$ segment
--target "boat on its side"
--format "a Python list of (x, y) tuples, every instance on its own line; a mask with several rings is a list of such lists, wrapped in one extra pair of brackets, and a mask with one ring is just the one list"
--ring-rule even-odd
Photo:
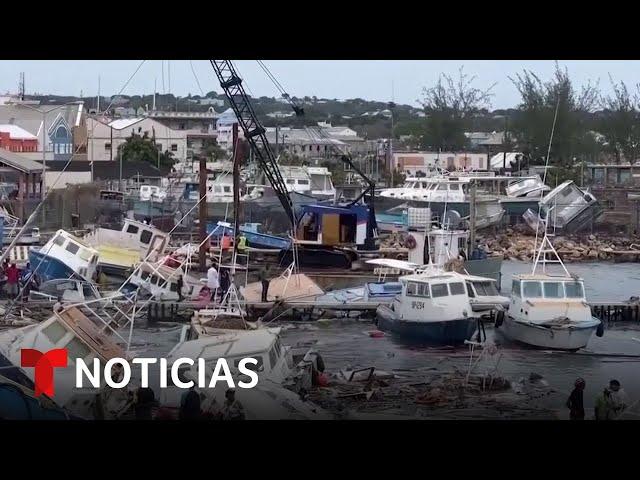
[(169, 234), (149, 224), (130, 219), (125, 219), (122, 229), (116, 230), (105, 228), (98, 228), (84, 237), (84, 241), (93, 246), (99, 253), (99, 267), (107, 273), (117, 275), (124, 275), (138, 263), (142, 261), (157, 262), (163, 257), (169, 242)]
[(95, 273), (99, 260), (99, 252), (81, 239), (61, 229), (41, 248), (31, 247), (28, 254), (31, 266), (37, 273), (42, 281), (61, 279), (75, 278), (85, 281), (91, 282)]

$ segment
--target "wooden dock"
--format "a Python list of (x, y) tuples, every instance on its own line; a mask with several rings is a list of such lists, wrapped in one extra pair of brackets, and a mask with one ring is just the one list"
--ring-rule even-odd
[[(296, 299), (283, 300), (285, 301), (253, 302), (240, 301), (240, 305), (245, 309), (251, 310), (259, 314), (269, 311), (278, 306), (280, 311), (289, 310), (295, 314), (297, 312), (306, 313), (325, 311), (360, 312), (373, 314), (382, 303), (378, 301), (360, 301), (352, 302), (328, 301), (319, 301)], [(140, 299), (137, 303), (137, 308), (144, 308), (148, 320), (152, 322), (157, 321), (184, 321), (190, 318), (194, 310), (214, 308), (217, 304), (192, 301), (159, 301), (151, 302)], [(640, 322), (640, 302), (620, 301), (604, 301), (602, 302), (589, 302), (593, 316), (607, 322), (628, 321), (635, 322)], [(25, 307), (31, 310), (41, 312), (47, 312), (52, 308), (53, 302), (39, 300), (22, 304), (18, 301), (13, 305), (16, 312)], [(0, 300), (0, 307), (7, 307), (11, 302), (7, 300)]]

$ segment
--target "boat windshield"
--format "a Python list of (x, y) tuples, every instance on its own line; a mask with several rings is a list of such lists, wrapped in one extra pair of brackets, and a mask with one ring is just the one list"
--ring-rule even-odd
[(479, 296), (495, 296), (500, 295), (494, 282), (482, 281), (484, 282), (473, 282), (473, 287), (474, 285), (475, 290)]
[(532, 298), (542, 298), (542, 284), (537, 281), (526, 281), (522, 283), (523, 291), (523, 297)]
[(581, 282), (565, 282), (564, 285), (567, 298), (584, 298), (583, 286)]

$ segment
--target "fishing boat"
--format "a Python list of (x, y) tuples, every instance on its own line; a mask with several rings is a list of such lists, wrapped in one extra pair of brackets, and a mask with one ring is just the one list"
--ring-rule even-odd
[(86, 281), (92, 281), (99, 259), (99, 252), (83, 240), (61, 229), (42, 247), (31, 247), (28, 254), (32, 268), (36, 269), (42, 281), (64, 278), (76, 278)]
[[(212, 368), (220, 358), (225, 358), (233, 377), (237, 379), (241, 377), (238, 367), (240, 360), (253, 357), (257, 362), (254, 368), (258, 375), (259, 383), (269, 381), (296, 391), (303, 388), (309, 391), (312, 380), (312, 369), (318, 368), (319, 356), (313, 349), (306, 349), (302, 352), (296, 352), (290, 347), (282, 344), (280, 336), (281, 328), (260, 328), (249, 330), (225, 329), (209, 330), (205, 333), (201, 333), (185, 325), (178, 343), (167, 355), (168, 364), (179, 358), (204, 359), (206, 366)], [(163, 406), (179, 408), (182, 391), (176, 388), (166, 388), (161, 392), (160, 401)], [(177, 371), (180, 378), (187, 378), (187, 374), (193, 371), (193, 366), (185, 365)]]
[(100, 397), (103, 411), (116, 412), (129, 407), (129, 392), (125, 389), (97, 389), (85, 384), (83, 388), (76, 388), (75, 359), (81, 358), (90, 366), (94, 358), (99, 358), (103, 363), (113, 358), (126, 358), (125, 352), (108, 336), (77, 306), (70, 306), (58, 312), (54, 312), (48, 319), (40, 323), (16, 329), (0, 332), (0, 365), (3, 369), (3, 374), (25, 386), (32, 388), (35, 376), (35, 369), (22, 367), (22, 350), (27, 349), (34, 349), (44, 353), (54, 349), (66, 349), (68, 368), (52, 368), (55, 388), (51, 398), (57, 405), (70, 411), (81, 418), (94, 419), (96, 403)]
[(442, 344), (458, 344), (470, 339), (478, 327), (480, 317), (475, 312), (471, 304), (466, 284), (470, 277), (456, 272), (447, 272), (437, 267), (431, 267), (417, 273), (400, 277), (402, 288), (401, 293), (395, 297), (390, 306), (382, 305), (377, 308), (376, 314), (378, 326), (381, 330), (387, 330), (410, 338)]
[[(603, 322), (592, 316), (590, 307), (586, 299), (583, 279), (570, 274), (545, 233), (534, 260), (532, 273), (526, 274), (514, 275), (508, 312), (497, 317), (496, 328), (508, 338), (535, 347), (562, 350), (577, 350), (586, 346), (595, 331), (599, 337), (603, 334)], [(552, 274), (547, 271), (546, 264), (558, 264), (561, 268), (559, 274)], [(548, 253), (552, 258), (547, 258)]]
[(567, 180), (555, 188), (541, 199), (537, 209), (528, 209), (523, 216), (530, 227), (535, 231), (545, 223), (556, 233), (574, 233), (586, 228), (591, 227), (604, 211), (593, 194), (580, 188), (571, 180)]
[(98, 228), (84, 237), (84, 241), (95, 248), (99, 253), (99, 267), (107, 273), (118, 275), (123, 275), (141, 261), (157, 262), (162, 258), (169, 243), (169, 234), (149, 224), (130, 219), (125, 219), (122, 229), (116, 230), (105, 228)]
[(129, 282), (137, 287), (141, 288), (154, 298), (161, 301), (168, 300), (174, 301), (179, 300), (178, 287), (178, 278), (181, 276), (183, 280), (183, 285), (182, 289), (183, 297), (190, 300), (195, 300), (199, 298), (202, 290), (206, 283), (206, 279), (197, 278), (189, 274), (183, 266), (177, 261), (170, 259), (166, 259), (161, 262), (156, 263), (148, 262), (141, 262), (130, 277)]

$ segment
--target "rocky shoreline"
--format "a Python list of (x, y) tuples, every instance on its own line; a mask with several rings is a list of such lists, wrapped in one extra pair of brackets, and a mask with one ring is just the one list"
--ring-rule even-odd
[[(591, 234), (580, 236), (559, 236), (551, 238), (552, 244), (564, 262), (592, 262), (597, 261), (636, 262), (640, 261), (640, 239), (631, 237)], [(478, 239), (485, 248), (488, 254), (501, 255), (506, 259), (514, 260), (529, 261), (533, 259), (536, 237), (528, 233), (517, 232), (509, 227), (505, 232), (496, 235), (484, 236), (478, 235)]]
[[(563, 261), (568, 263), (601, 261), (624, 262), (640, 262), (640, 237), (596, 233), (594, 234), (551, 237), (551, 241)], [(504, 229), (495, 234), (479, 231), (476, 237), (489, 255), (502, 255), (507, 260), (531, 261), (533, 258), (536, 239), (535, 234), (526, 226), (517, 226)], [(405, 240), (407, 233), (394, 233), (383, 240), (382, 246), (394, 248), (401, 248), (406, 245)]]

